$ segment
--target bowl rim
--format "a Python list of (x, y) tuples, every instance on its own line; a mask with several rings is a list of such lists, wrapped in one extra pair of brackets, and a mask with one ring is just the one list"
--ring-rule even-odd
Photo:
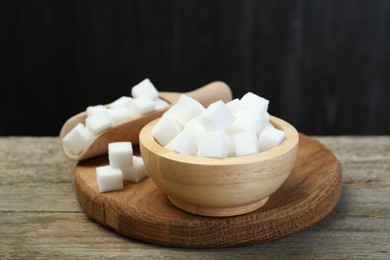
[(201, 157), (184, 154), (169, 150), (162, 146), (153, 138), (152, 133), (153, 126), (159, 121), (161, 117), (150, 122), (143, 127), (139, 135), (139, 143), (147, 150), (165, 159), (193, 165), (206, 165), (225, 166), (245, 164), (257, 163), (283, 155), (291, 151), (298, 145), (299, 139), (299, 134), (295, 128), (288, 122), (280, 118), (270, 115), (270, 122), (275, 128), (283, 130), (285, 133), (285, 137), (281, 144), (268, 150), (261, 152), (255, 154), (222, 158)]

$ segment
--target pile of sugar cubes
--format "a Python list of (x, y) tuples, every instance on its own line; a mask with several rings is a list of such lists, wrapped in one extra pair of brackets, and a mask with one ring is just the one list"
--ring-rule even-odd
[(150, 80), (147, 78), (131, 88), (131, 93), (132, 97), (126, 96), (122, 96), (107, 106), (101, 105), (89, 106), (86, 110), (87, 116), (85, 124), (79, 123), (63, 138), (63, 142), (72, 154), (77, 154), (81, 153), (93, 137), (110, 128), (127, 120), (135, 118), (139, 116), (168, 106), (169, 104), (164, 100), (159, 98), (157, 90)]
[(123, 190), (123, 180), (126, 180), (137, 183), (144, 179), (148, 174), (143, 161), (142, 157), (137, 156), (133, 155), (133, 150), (131, 142), (114, 142), (109, 144), (108, 149), (109, 165), (104, 166), (96, 167), (96, 175), (98, 187), (100, 192), (104, 192), (118, 190)]
[(255, 154), (273, 148), (284, 140), (285, 132), (276, 128), (269, 121), (270, 116), (267, 111), (269, 102), (268, 100), (255, 94), (249, 92), (240, 99), (235, 99), (227, 103), (220, 100), (211, 104), (206, 108), (202, 106), (199, 102), (185, 95), (181, 95), (177, 103), (170, 108), (161, 118), (152, 129), (152, 134), (155, 140), (161, 145), (170, 150), (184, 154), (202, 157), (222, 158)]

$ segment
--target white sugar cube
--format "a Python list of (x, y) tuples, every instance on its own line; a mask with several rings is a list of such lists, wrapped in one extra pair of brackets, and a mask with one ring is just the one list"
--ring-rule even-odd
[(227, 131), (229, 133), (237, 133), (245, 131), (251, 131), (257, 134), (265, 127), (265, 121), (264, 117), (258, 114), (252, 112), (245, 109), (238, 109), (236, 113), (234, 114), (236, 118), (236, 119), (232, 125)]
[(228, 156), (229, 139), (227, 135), (224, 132), (220, 131), (213, 131), (211, 132), (204, 132), (199, 134), (197, 140), (197, 145), (198, 147), (197, 152), (197, 156), (202, 157), (225, 158)]
[(96, 114), (86, 118), (86, 127), (93, 135), (97, 135), (101, 132), (111, 127), (111, 122), (106, 113), (100, 113)]
[(206, 130), (199, 121), (199, 117), (195, 117), (184, 124), (183, 130), (187, 130), (191, 132), (194, 136), (196, 136), (200, 133), (203, 132), (207, 131)]
[(132, 88), (131, 93), (134, 98), (148, 98), (154, 100), (156, 100), (158, 97), (158, 92), (154, 85), (153, 86), (152, 82), (147, 78), (145, 79), (136, 85)]
[(164, 114), (160, 119), (155, 125), (152, 130), (152, 135), (154, 138), (160, 145), (165, 146), (182, 130), (181, 126), (173, 119), (167, 114)]
[(112, 108), (108, 109), (107, 113), (112, 125), (115, 125), (123, 122), (133, 117), (133, 115), (129, 109), (125, 107), (115, 107), (117, 108)]
[(263, 115), (267, 112), (269, 101), (266, 99), (255, 94), (251, 92), (249, 92), (243, 96), (240, 101), (240, 105), (241, 107), (258, 114)]
[(213, 103), (209, 105), (209, 106), (204, 113), (200, 116), (199, 121), (206, 130), (211, 131), (224, 131), (228, 129), (233, 123), (235, 121), (235, 117), (223, 101), (219, 100), (219, 101)]
[(195, 136), (188, 130), (185, 129), (182, 131), (171, 140), (166, 146), (167, 149), (183, 154), (191, 155), (195, 155), (196, 154), (197, 146), (197, 140)]
[(105, 106), (101, 105), (94, 105), (96, 106), (91, 106), (87, 107), (86, 111), (87, 113), (87, 117), (90, 117), (97, 114), (103, 113), (107, 113), (107, 108)]
[(229, 141), (228, 146), (228, 155), (229, 157), (233, 157), (236, 156), (236, 150), (235, 143), (234, 134), (228, 134)]
[(166, 101), (160, 98), (159, 97), (156, 101), (155, 99), (155, 110), (157, 110), (169, 107), (170, 104)]
[(134, 98), (132, 103), (132, 107), (134, 111), (135, 115), (142, 115), (151, 112), (155, 110), (155, 103), (152, 99), (143, 97), (139, 97), (141, 98)]
[(142, 157), (137, 156), (133, 156), (133, 166), (129, 167), (122, 168), (123, 175), (123, 179), (126, 180), (137, 183), (144, 179), (144, 178), (149, 175), (144, 165), (144, 163)]
[(116, 168), (113, 168), (109, 166), (102, 166), (96, 168), (96, 175), (98, 187), (100, 192), (104, 192), (123, 189), (123, 175), (121, 170)]
[(87, 114), (87, 117), (101, 113), (105, 113), (107, 112), (107, 108), (103, 105), (96, 105), (92, 106), (88, 106), (86, 110)]
[(91, 136), (82, 123), (78, 123), (71, 131), (67, 133), (63, 139), (63, 142), (68, 149), (74, 154), (79, 154), (86, 146), (90, 140)]
[(236, 156), (241, 156), (246, 155), (255, 154), (259, 152), (259, 143), (257, 139), (257, 135), (252, 131), (248, 131), (246, 132), (242, 132), (234, 135), (234, 142), (236, 154)]
[(183, 125), (187, 122), (193, 118), (198, 116), (204, 112), (205, 108), (196, 100), (185, 95), (181, 95), (178, 100), (177, 103), (172, 106), (167, 112), (173, 118), (177, 121), (182, 125)]
[(108, 147), (109, 163), (111, 167), (116, 168), (129, 167), (133, 165), (133, 154), (132, 143), (130, 142), (111, 142), (113, 143), (109, 143)]
[(234, 99), (230, 101), (227, 103), (226, 104), (228, 108), (229, 108), (232, 113), (238, 112), (237, 111), (240, 107), (240, 101), (237, 97), (236, 99)]
[(109, 105), (110, 108), (114, 108), (125, 107), (130, 109), (132, 106), (132, 99), (131, 97), (123, 96), (114, 101)]
[(265, 151), (274, 147), (280, 144), (283, 140), (285, 136), (285, 132), (281, 130), (277, 129), (271, 125), (272, 126), (268, 126), (260, 133), (259, 138), (259, 142), (260, 152)]

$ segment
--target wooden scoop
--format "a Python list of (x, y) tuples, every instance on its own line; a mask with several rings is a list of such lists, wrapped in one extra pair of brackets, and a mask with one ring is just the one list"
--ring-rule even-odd
[(220, 100), (227, 102), (232, 99), (232, 94), (228, 85), (223, 82), (216, 81), (188, 93), (166, 92), (159, 92), (159, 97), (171, 104), (168, 107), (148, 113), (144, 115), (125, 121), (119, 124), (115, 125), (96, 136), (94, 136), (85, 149), (79, 154), (74, 154), (67, 149), (62, 140), (66, 135), (71, 130), (79, 123), (84, 123), (87, 116), (85, 111), (75, 115), (66, 121), (60, 132), (61, 147), (64, 153), (68, 158), (79, 161), (83, 160), (107, 153), (108, 149), (108, 144), (112, 142), (125, 141), (129, 141), (137, 145), (139, 141), (139, 134), (144, 125), (159, 117), (174, 104), (175, 104), (181, 95), (184, 94), (197, 100), (205, 107), (214, 102)]

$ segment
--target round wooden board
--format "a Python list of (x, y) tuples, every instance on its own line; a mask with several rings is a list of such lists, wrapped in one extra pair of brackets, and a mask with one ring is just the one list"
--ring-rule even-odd
[(95, 172), (96, 166), (108, 165), (107, 155), (77, 163), (75, 171), (75, 177), (76, 195), (81, 206), (87, 215), (99, 223), (125, 236), (153, 243), (177, 247), (198, 248), (227, 247), (234, 247), (267, 242), (301, 231), (311, 226), (326, 216), (334, 208), (340, 197), (341, 191), (341, 168), (336, 158), (325, 146), (307, 136), (300, 134), (299, 150), (293, 170), (283, 186), (272, 195), (264, 206), (250, 213), (233, 217), (206, 217), (191, 214), (178, 209), (170, 203), (165, 195), (158, 189), (150, 178), (145, 179), (139, 184), (124, 181), (124, 190), (102, 193), (98, 191)]

